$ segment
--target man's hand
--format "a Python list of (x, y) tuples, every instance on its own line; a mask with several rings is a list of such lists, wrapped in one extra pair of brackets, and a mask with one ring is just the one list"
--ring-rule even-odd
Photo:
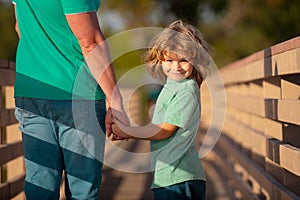
[(124, 110), (120, 111), (114, 110), (112, 108), (108, 108), (108, 109), (105, 120), (106, 126), (107, 137), (113, 136), (112, 137), (112, 139), (113, 141), (118, 140), (127, 140), (126, 138), (117, 136), (118, 135), (114, 134), (112, 127), (116, 120), (120, 121), (123, 124), (129, 126), (130, 124), (129, 120)]
[(124, 131), (124, 127), (128, 127), (126, 128), (130, 127), (128, 125), (124, 125), (123, 123), (116, 119), (116, 121), (113, 121), (116, 123), (112, 124), (112, 129), (114, 136), (121, 138), (128, 139), (130, 139), (130, 136)]
[(106, 114), (105, 118), (105, 122), (107, 137), (110, 137), (112, 134), (112, 124), (114, 123), (113, 120), (112, 109), (109, 107)]

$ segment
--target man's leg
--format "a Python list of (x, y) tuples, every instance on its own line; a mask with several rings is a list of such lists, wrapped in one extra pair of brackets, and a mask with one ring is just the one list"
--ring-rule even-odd
[(24, 187), (26, 199), (59, 199), (59, 188), (61, 180), (62, 168), (62, 163), (61, 152), (57, 142), (52, 124), (52, 120), (47, 116), (43, 116), (44, 105), (47, 105), (47, 102), (35, 101), (37, 100), (26, 98), (16, 98), (16, 106), (15, 115), (19, 122), (19, 127), (22, 132), (22, 137), (23, 141), (26, 172), (25, 184)]
[[(102, 166), (105, 141), (105, 128), (104, 122), (106, 111), (105, 100), (104, 100), (95, 102), (96, 101), (73, 101), (72, 109), (72, 113), (67, 114), (69, 111), (69, 106), (58, 108), (60, 112), (65, 109), (65, 114), (73, 116), (64, 116), (62, 120), (57, 120), (57, 125), (59, 128), (59, 141), (62, 149), (65, 167), (66, 189), (66, 195), (68, 199), (98, 199), (98, 193), (101, 182), (102, 174)], [(66, 120), (72, 118), (73, 122), (66, 122)]]

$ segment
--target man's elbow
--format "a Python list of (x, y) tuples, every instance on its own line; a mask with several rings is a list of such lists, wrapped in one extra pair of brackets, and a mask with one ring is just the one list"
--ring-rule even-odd
[(88, 56), (98, 45), (97, 44), (94, 40), (93, 40), (82, 39), (78, 40), (82, 51), (84, 56)]

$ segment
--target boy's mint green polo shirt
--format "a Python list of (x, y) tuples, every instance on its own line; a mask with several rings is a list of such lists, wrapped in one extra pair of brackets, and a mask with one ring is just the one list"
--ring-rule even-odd
[(186, 79), (178, 82), (168, 79), (157, 100), (153, 117), (152, 123), (159, 124), (165, 122), (179, 127), (175, 133), (168, 139), (156, 141), (151, 141), (151, 161), (154, 172), (154, 177), (152, 185), (152, 189), (160, 187), (164, 187), (191, 180), (206, 180), (203, 168), (199, 158), (199, 156), (194, 146), (194, 142), (197, 132), (200, 116), (200, 92), (197, 83), (192, 79)]
[(21, 37), (18, 46), (16, 60), (16, 70), (15, 97), (26, 97), (46, 99), (64, 100), (79, 99), (87, 99), (91, 100), (98, 99), (104, 99), (105, 95), (96, 82), (85, 63), (79, 43), (68, 25), (65, 14), (72, 14), (96, 11), (99, 8), (100, 0), (12, 0), (16, 7), (17, 19)]

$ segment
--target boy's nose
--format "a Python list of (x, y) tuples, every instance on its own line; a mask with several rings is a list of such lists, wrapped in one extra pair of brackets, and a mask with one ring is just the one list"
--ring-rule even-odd
[(174, 61), (172, 65), (173, 70), (176, 70), (177, 71), (181, 69), (180, 63), (176, 61)]

